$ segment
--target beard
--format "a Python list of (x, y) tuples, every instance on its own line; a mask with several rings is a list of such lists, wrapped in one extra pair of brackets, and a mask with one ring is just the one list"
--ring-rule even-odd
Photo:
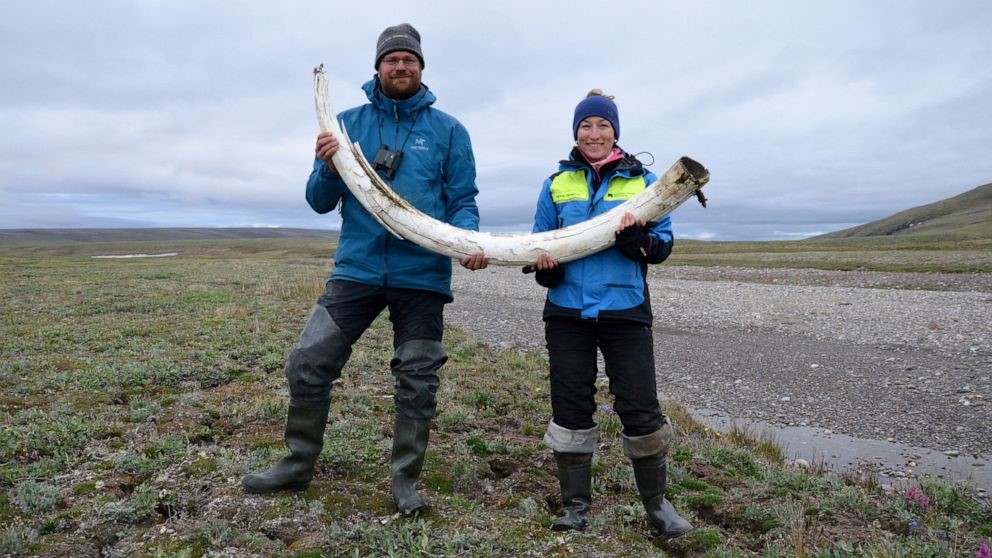
[(397, 78), (384, 78), (380, 75), (380, 85), (383, 92), (388, 98), (396, 100), (403, 100), (411, 97), (419, 92), (421, 83), (417, 76), (413, 74), (408, 74), (400, 77), (404, 77), (409, 78), (403, 83), (397, 83)]

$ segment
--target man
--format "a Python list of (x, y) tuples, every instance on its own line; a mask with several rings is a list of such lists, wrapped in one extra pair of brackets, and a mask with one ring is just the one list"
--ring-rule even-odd
[[(315, 164), (306, 187), (306, 200), (317, 213), (327, 213), (341, 203), (342, 227), (332, 274), (285, 366), (290, 398), (285, 438), (290, 453), (266, 471), (245, 476), (242, 487), (251, 493), (267, 493), (283, 489), (302, 490), (309, 486), (322, 445), (333, 381), (338, 379), (355, 343), (383, 309), (388, 308), (394, 334), (394, 353), (390, 366), (395, 379), (395, 417), (391, 465), (393, 498), (399, 511), (410, 516), (429, 507), (429, 502), (414, 490), (424, 462), (439, 381), (437, 371), (448, 358), (442, 346), (443, 305), (451, 301), (451, 260), (391, 235), (351, 195), (335, 168), (332, 157), (339, 147), (338, 139), (326, 132), (317, 135)], [(387, 28), (378, 38), (375, 59), (376, 76), (363, 86), (370, 103), (346, 111), (339, 116), (352, 139), (364, 147), (381, 146), (373, 164), (395, 192), (428, 215), (462, 229), (478, 230), (474, 158), (468, 133), (456, 119), (430, 106), (436, 98), (420, 80), (424, 62), (419, 33), (408, 23)], [(482, 252), (461, 259), (461, 265), (471, 270), (486, 268), (488, 261)]]

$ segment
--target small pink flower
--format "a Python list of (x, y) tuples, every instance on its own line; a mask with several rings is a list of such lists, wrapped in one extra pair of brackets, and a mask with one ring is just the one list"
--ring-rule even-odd
[(979, 549), (976, 553), (976, 558), (992, 558), (992, 550), (990, 548), (988, 543), (983, 543)]
[[(918, 486), (914, 485), (908, 489), (905, 497), (908, 503), (914, 503), (918, 506), (922, 513), (926, 513), (931, 503), (929, 496)], [(992, 556), (987, 557), (992, 558)]]

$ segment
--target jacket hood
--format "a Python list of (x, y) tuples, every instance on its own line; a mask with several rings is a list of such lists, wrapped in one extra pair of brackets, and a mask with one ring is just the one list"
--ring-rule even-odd
[(382, 91), (379, 78), (377, 73), (373, 78), (365, 83), (362, 88), (365, 92), (371, 104), (380, 110), (393, 114), (394, 110), (401, 115), (411, 114), (428, 107), (436, 101), (436, 97), (425, 84), (421, 83), (420, 91), (407, 99), (398, 101), (386, 97)]

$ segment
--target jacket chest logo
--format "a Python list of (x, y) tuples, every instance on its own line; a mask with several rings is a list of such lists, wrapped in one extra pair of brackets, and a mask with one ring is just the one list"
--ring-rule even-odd
[(410, 149), (418, 151), (428, 151), (430, 150), (427, 144), (426, 138), (420, 137), (413, 139), (413, 143)]
[(646, 188), (643, 177), (626, 178), (624, 177), (615, 177), (610, 183), (604, 199), (608, 201), (626, 201), (634, 197)]

